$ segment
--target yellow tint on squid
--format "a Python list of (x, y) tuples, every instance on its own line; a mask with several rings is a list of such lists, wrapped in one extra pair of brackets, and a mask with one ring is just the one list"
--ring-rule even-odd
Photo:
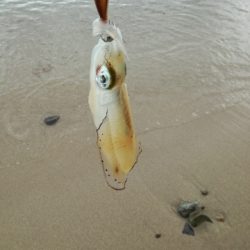
[[(104, 173), (109, 186), (117, 190), (124, 189), (128, 174), (135, 164), (137, 160), (139, 150), (136, 140), (127, 90), (125, 82), (126, 69), (124, 49), (120, 32), (114, 25), (108, 24), (108, 35), (112, 37), (112, 41), (106, 41), (100, 38), (98, 43), (92, 52), (90, 75), (90, 86), (89, 103), (96, 128), (97, 134), (97, 143), (100, 150)], [(101, 35), (104, 34), (107, 36), (103, 28)]]

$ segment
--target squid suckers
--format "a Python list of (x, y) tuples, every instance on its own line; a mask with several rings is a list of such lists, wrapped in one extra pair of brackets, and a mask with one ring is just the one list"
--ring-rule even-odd
[(139, 151), (134, 130), (126, 84), (125, 85), (126, 67), (126, 54), (120, 30), (113, 24), (109, 23), (105, 23), (98, 19), (93, 24), (93, 33), (100, 36), (98, 43), (94, 48), (92, 52), (90, 75), (90, 83), (89, 104), (93, 117), (97, 133), (97, 144), (100, 151), (103, 168), (107, 183), (111, 187), (118, 190), (125, 188), (128, 173), (136, 163)]

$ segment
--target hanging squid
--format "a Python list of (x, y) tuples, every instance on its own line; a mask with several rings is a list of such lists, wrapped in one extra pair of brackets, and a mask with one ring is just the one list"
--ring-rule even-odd
[(131, 114), (127, 89), (125, 82), (126, 70), (126, 53), (120, 30), (112, 23), (107, 18), (107, 10), (108, 0), (95, 0), (100, 19), (99, 18), (93, 22), (93, 36), (99, 36), (98, 44), (93, 48), (91, 59), (89, 105), (93, 118), (97, 133), (97, 144), (99, 148), (105, 177), (108, 185), (116, 190), (124, 189), (129, 171), (133, 168), (137, 160), (139, 150), (135, 135)]

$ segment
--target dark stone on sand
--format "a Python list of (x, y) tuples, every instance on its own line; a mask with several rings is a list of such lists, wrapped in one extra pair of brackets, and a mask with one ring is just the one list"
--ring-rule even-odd
[(203, 196), (207, 196), (209, 192), (207, 192), (209, 191), (205, 189), (200, 191)]
[(204, 222), (208, 222), (213, 223), (213, 221), (206, 215), (202, 214), (195, 217), (191, 218), (188, 219), (190, 220), (188, 220), (190, 224), (194, 227), (196, 227), (203, 223)]
[(161, 234), (160, 233), (156, 233), (155, 235), (155, 239), (156, 237), (157, 239), (161, 237)]
[(190, 214), (198, 210), (199, 209), (199, 205), (198, 202), (184, 201), (180, 203), (177, 208), (177, 212), (184, 218), (188, 218)]
[(44, 119), (44, 123), (49, 126), (54, 125), (60, 118), (60, 116), (58, 115), (52, 115), (54, 116), (49, 116), (45, 118)]
[(189, 235), (194, 236), (195, 234), (194, 230), (190, 224), (186, 222), (183, 229), (182, 233), (185, 234)]

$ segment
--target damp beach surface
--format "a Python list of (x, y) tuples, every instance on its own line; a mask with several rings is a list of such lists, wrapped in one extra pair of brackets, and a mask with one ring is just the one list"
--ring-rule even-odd
[[(0, 249), (196, 249), (249, 249), (250, 205), (250, 92), (250, 4), (248, 0), (196, 1), (154, 1), (110, 0), (109, 12), (112, 19), (122, 31), (129, 58), (126, 81), (128, 88), (136, 134), (143, 148), (137, 164), (128, 176), (125, 190), (117, 192), (106, 185), (96, 141), (96, 133), (88, 105), (90, 54), (97, 41), (92, 35), (92, 21), (98, 16), (93, 2), (81, 0), (38, 1), (18, 0), (1, 0), (0, 6)], [(214, 223), (203, 223), (195, 228), (195, 235), (191, 237), (182, 233), (186, 220), (178, 215), (175, 208), (180, 201), (196, 201), (205, 206), (205, 212)], [(44, 118), (60, 114), (60, 120), (52, 126), (44, 125)], [(207, 190), (207, 195), (202, 195), (201, 190)]]

